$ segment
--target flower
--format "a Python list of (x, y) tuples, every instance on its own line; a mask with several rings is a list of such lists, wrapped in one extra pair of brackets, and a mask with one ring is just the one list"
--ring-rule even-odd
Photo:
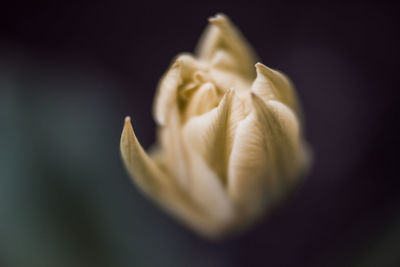
[(308, 164), (307, 149), (302, 137), (300, 108), (292, 84), (286, 76), (257, 62), (255, 53), (241, 34), (225, 15), (219, 14), (209, 20), (210, 24), (203, 34), (195, 54), (182, 54), (177, 57), (159, 84), (154, 106), (154, 116), (158, 126), (158, 143), (152, 153), (146, 153), (138, 141), (133, 130), (130, 117), (126, 117), (121, 139), (121, 150), (123, 161), (132, 178), (142, 191), (172, 214), (200, 233), (211, 238), (218, 238), (233, 232), (245, 229), (278, 203), (298, 181)]

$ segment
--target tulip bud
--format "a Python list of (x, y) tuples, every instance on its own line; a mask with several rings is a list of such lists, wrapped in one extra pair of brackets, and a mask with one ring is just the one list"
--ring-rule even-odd
[(198, 232), (210, 238), (217, 238), (236, 231), (245, 229), (276, 205), (298, 181), (308, 164), (307, 148), (302, 138), (300, 107), (292, 85), (288, 78), (281, 73), (256, 62), (257, 56), (240, 32), (234, 27), (225, 15), (217, 15), (209, 20), (210, 24), (204, 33), (194, 55), (182, 54), (177, 57), (160, 82), (154, 103), (154, 115), (158, 128), (158, 142), (152, 154), (146, 153), (136, 138), (129, 117), (126, 118), (121, 140), (121, 150), (123, 161), (132, 178), (141, 190), (165, 209)]

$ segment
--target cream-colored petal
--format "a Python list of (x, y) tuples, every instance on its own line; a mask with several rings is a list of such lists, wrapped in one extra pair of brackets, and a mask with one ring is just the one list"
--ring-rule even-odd
[(184, 121), (187, 121), (189, 118), (203, 114), (209, 111), (218, 105), (220, 98), (218, 94), (217, 90), (213, 84), (208, 82), (200, 86), (193, 95), (188, 103), (186, 108), (184, 112)]
[(252, 67), (256, 62), (257, 56), (250, 45), (240, 32), (230, 21), (224, 14), (217, 14), (216, 16), (209, 19), (210, 24), (204, 32), (198, 44), (195, 54), (202, 60), (210, 61), (211, 62), (217, 51), (223, 50), (230, 54), (232, 54), (235, 59), (235, 64), (234, 68), (238, 69), (242, 75), (249, 79), (254, 79), (255, 74)]
[[(266, 102), (266, 105), (268, 112), (263, 114), (272, 117), (276, 125), (272, 128), (276, 137), (274, 138), (277, 158), (277, 165), (278, 171), (282, 177), (290, 180), (299, 176), (299, 175), (306, 166), (306, 161), (309, 161), (306, 149), (301, 141), (301, 128), (297, 117), (293, 110), (279, 101), (271, 100)], [(287, 182), (291, 185), (291, 180)], [(258, 103), (260, 107), (262, 103)]]
[(225, 91), (229, 89), (234, 89), (239, 96), (248, 95), (251, 85), (251, 81), (243, 78), (244, 77), (240, 76), (233, 72), (216, 68), (212, 68), (209, 70), (209, 74), (212, 80), (215, 84), (221, 91)]
[(260, 63), (256, 64), (257, 77), (252, 86), (252, 92), (253, 92), (265, 101), (275, 98), (280, 101), (284, 104), (293, 109), (296, 113), (299, 118), (302, 118), (302, 116), (298, 101), (297, 96), (292, 84), (287, 76), (280, 72), (272, 69)]
[(167, 72), (161, 80), (158, 87), (153, 108), (155, 120), (160, 125), (164, 125), (168, 123), (168, 119), (171, 115), (170, 111), (173, 106), (178, 105), (178, 90), (180, 87), (182, 85), (192, 78), (194, 73), (204, 69), (204, 65), (199, 62), (190, 55), (188, 54), (180, 54), (176, 59)]
[(170, 117), (168, 125), (163, 126), (159, 128), (158, 134), (158, 138), (161, 142), (161, 146), (164, 152), (165, 156), (165, 165), (171, 175), (175, 177), (179, 185), (183, 189), (187, 189), (188, 187), (189, 176), (188, 171), (188, 155), (183, 145), (182, 141), (182, 137), (180, 117), (177, 105), (170, 108)]
[(175, 62), (181, 66), (181, 72), (182, 78), (184, 81), (192, 79), (193, 77), (196, 78), (193, 74), (200, 71), (206, 71), (207, 69), (207, 65), (193, 57), (194, 56), (188, 53), (181, 53), (176, 57)]
[(222, 183), (221, 182), (215, 172), (213, 172), (202, 158), (188, 146), (188, 151), (190, 155), (189, 159), (188, 157), (189, 165), (190, 185), (187, 192), (192, 197), (195, 202), (204, 212), (210, 223), (222, 233), (228, 230), (235, 218), (235, 214), (233, 206)]
[(219, 104), (218, 107), (202, 115), (191, 118), (185, 125), (183, 129), (183, 135), (186, 144), (202, 157), (208, 165), (218, 176), (222, 183), (226, 183), (226, 170), (228, 165), (229, 157), (232, 149), (232, 145), (236, 129), (241, 120), (245, 117), (243, 108), (240, 101), (233, 90), (228, 90)]
[(277, 99), (277, 95), (275, 94), (274, 87), (272, 83), (268, 77), (264, 74), (264, 70), (266, 67), (260, 63), (255, 64), (257, 76), (253, 83), (251, 87), (251, 92), (258, 96), (259, 97), (265, 102), (272, 99)]
[(167, 127), (161, 129), (161, 136), (164, 154), (165, 165), (169, 172), (176, 178), (179, 188), (186, 193), (202, 215), (206, 219), (202, 226), (207, 229), (207, 235), (217, 235), (222, 234), (229, 229), (228, 225), (233, 219), (234, 213), (232, 205), (217, 175), (207, 166), (205, 162), (192, 147), (188, 146), (185, 141), (185, 133), (182, 134), (177, 124), (179, 117), (176, 108), (172, 108), (173, 114)]
[(133, 179), (146, 194), (155, 195), (162, 195), (176, 185), (175, 184), (171, 177), (167, 177), (153, 161), (144, 150), (138, 141), (135, 135), (131, 124), (130, 117), (126, 117), (121, 139), (120, 145), (122, 158), (129, 173)]
[(168, 119), (170, 115), (170, 111), (173, 106), (177, 105), (177, 92), (178, 88), (183, 82), (181, 73), (182, 65), (180, 62), (175, 62), (167, 72), (161, 80), (155, 97), (155, 101), (153, 107), (154, 118), (159, 125), (166, 125)]
[(275, 101), (269, 101), (266, 103), (252, 92), (252, 100), (254, 107), (253, 112), (243, 121), (239, 124), (233, 145), (228, 172), (228, 193), (243, 215), (248, 217), (250, 221), (256, 218), (267, 208), (272, 205), (281, 196), (282, 192), (288, 185), (288, 178), (292, 173), (293, 165), (297, 167), (296, 163), (298, 156), (297, 152), (298, 128), (297, 120), (292, 111), (284, 105)]
[[(121, 154), (125, 165), (132, 179), (144, 193), (174, 215), (185, 222), (190, 225), (201, 234), (205, 235), (211, 238), (216, 237), (222, 233), (223, 225), (221, 220), (221, 216), (226, 216), (226, 212), (221, 212), (218, 218), (210, 216), (209, 208), (204, 208), (197, 204), (197, 200), (187, 192), (181, 190), (176, 184), (173, 178), (162, 171), (146, 153), (138, 141), (134, 133), (129, 117), (127, 116), (121, 138)], [(204, 192), (205, 187), (200, 187), (201, 189), (197, 194), (196, 198), (200, 198), (199, 194)], [(218, 198), (216, 203), (218, 208), (221, 203)], [(210, 187), (209, 190), (216, 190)]]
[(211, 59), (210, 66), (211, 68), (215, 68), (223, 70), (231, 71), (235, 71), (235, 68), (237, 68), (237, 60), (234, 55), (225, 51), (221, 49), (222, 50), (219, 50), (215, 51), (214, 55)]
[(277, 180), (277, 175), (273, 165), (271, 151), (265, 147), (263, 134), (263, 130), (257, 121), (256, 115), (252, 113), (238, 126), (236, 138), (234, 142), (228, 172), (228, 194), (237, 208), (240, 214), (245, 220), (252, 221), (265, 210), (267, 205), (270, 204), (275, 197), (275, 193), (278, 187)]

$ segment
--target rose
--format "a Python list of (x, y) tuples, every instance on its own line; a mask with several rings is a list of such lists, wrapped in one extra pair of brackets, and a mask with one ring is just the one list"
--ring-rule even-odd
[(215, 238), (234, 231), (244, 229), (277, 203), (296, 183), (307, 165), (308, 160), (306, 147), (302, 139), (299, 105), (290, 81), (281, 73), (256, 62), (255, 53), (225, 15), (218, 15), (210, 20), (210, 24), (199, 43), (195, 57), (189, 54), (179, 55), (160, 82), (154, 106), (154, 114), (158, 127), (158, 144), (151, 155), (147, 154), (140, 145), (133, 131), (129, 117), (127, 117), (121, 139), (122, 158), (133, 179), (145, 193), (169, 211), (203, 235)]

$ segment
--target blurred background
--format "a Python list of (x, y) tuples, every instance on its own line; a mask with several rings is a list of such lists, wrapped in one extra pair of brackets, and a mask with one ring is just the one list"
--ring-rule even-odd
[[(400, 266), (400, 203), (398, 165), (399, 111), (398, 65), (399, 55), (399, 7), (393, 2), (295, 2), (265, 1), (257, 3), (209, 2), (196, 3), (171, 1), (138, 3), (118, 0), (114, 1), (62, 1), (26, 2), (2, 5), (0, 18), (0, 267), (122, 266), (158, 267), (215, 266)], [(296, 85), (306, 116), (306, 136), (314, 151), (314, 166), (303, 184), (283, 206), (244, 235), (217, 243), (202, 239), (171, 218), (141, 195), (131, 182), (120, 160), (119, 141), (124, 116), (131, 115), (136, 134), (146, 149), (155, 141), (155, 124), (150, 111), (157, 82), (177, 53), (192, 51), (209, 17), (218, 12), (226, 13), (242, 31), (259, 54), (263, 64), (286, 72)]]

